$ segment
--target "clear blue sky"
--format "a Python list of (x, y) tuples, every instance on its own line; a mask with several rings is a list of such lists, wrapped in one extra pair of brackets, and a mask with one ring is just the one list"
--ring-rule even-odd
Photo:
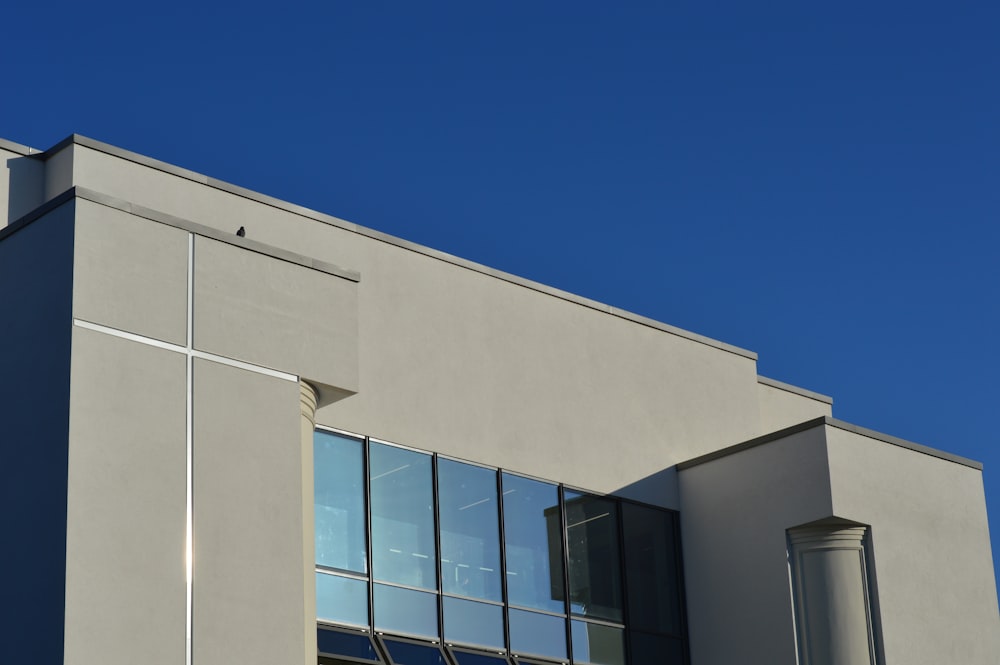
[(1000, 405), (999, 210), (1000, 206), (1000, 3), (639, 2), (365, 2), (203, 3), (65, 2), (8, 2), (0, 12), (4, 92), (0, 107), (0, 136), (41, 149), (77, 132), (756, 351), (761, 374), (834, 396), (834, 414), (841, 419), (983, 461), (996, 552), (1000, 548), (1000, 457), (997, 416)]

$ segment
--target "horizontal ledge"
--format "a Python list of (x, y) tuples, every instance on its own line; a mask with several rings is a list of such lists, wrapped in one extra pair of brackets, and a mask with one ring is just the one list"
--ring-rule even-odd
[(758, 375), (757, 380), (759, 384), (768, 386), (805, 397), (831, 405), (833, 404), (833, 398), (829, 396), (760, 375)]

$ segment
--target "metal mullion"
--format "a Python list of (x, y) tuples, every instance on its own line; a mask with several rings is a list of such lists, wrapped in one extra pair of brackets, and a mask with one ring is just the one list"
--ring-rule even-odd
[(443, 584), (442, 576), (440, 512), (438, 455), (432, 454), (432, 491), (434, 508), (433, 515), (434, 522), (435, 554), (436, 583), (435, 587), (437, 591), (438, 633), (443, 644), (444, 638)]
[(515, 610), (555, 617), (560, 617), (565, 618), (567, 615), (560, 613), (542, 609), (535, 608), (516, 605), (510, 605), (509, 608)]
[(369, 626), (373, 635), (375, 630), (374, 621), (374, 581), (373, 558), (371, 502), (370, 463), (370, 441), (367, 437), (362, 441), (363, 452), (364, 500), (366, 539), (366, 566), (368, 574), (368, 596)]
[(353, 439), (364, 444), (366, 437), (363, 435), (329, 426), (317, 423), (314, 427), (314, 429), (327, 433), (333, 434), (348, 438)]
[(619, 553), (619, 560), (622, 608), (622, 620), (624, 624), (623, 641), (625, 660), (626, 665), (630, 665), (632, 661), (631, 657), (630, 638), (631, 634), (628, 590), (625, 530), (625, 511), (621, 500), (615, 500), (618, 521), (617, 530)]
[(569, 578), (569, 553), (567, 516), (564, 485), (560, 484), (558, 488), (558, 496), (560, 512), (560, 518), (563, 552), (564, 609), (565, 608), (564, 628), (566, 636), (567, 658), (568, 662), (573, 663), (573, 657), (571, 607), (571, 596)]
[(452, 593), (445, 592), (441, 592), (442, 597), (452, 598), (469, 602), (489, 605), (494, 606), (503, 607), (504, 603), (501, 601), (496, 601), (470, 596), (464, 596)]
[(499, 468), (496, 472), (496, 484), (497, 488), (500, 548), (501, 588), (503, 606), (502, 610), (505, 652), (508, 656), (511, 652), (509, 617), (509, 603), (507, 581), (506, 547), (503, 486), (502, 479), (503, 473)]

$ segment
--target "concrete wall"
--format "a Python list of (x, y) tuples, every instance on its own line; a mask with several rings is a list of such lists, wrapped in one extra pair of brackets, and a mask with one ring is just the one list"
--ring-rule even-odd
[[(212, 187), (203, 175), (169, 173), (81, 145), (71, 145), (73, 183), (230, 233), (244, 225), (249, 238), (358, 271), (364, 276), (358, 288), (359, 394), (319, 410), (319, 423), (606, 492), (615, 492), (661, 505), (676, 506), (676, 486), (671, 472), (650, 474), (685, 459), (761, 433), (754, 357), (685, 334), (677, 334), (611, 313), (607, 306), (580, 304), (541, 287), (488, 274), (488, 270), (383, 238), (342, 221), (324, 223), (314, 218)], [(613, 448), (617, 463), (606, 463)]]
[(870, 525), (887, 662), (917, 665), (945, 663), (984, 665), (996, 663), (1000, 650), (1000, 621), (988, 530), (982, 474), (978, 469), (903, 448), (837, 428), (828, 428), (829, 459), (834, 513), (838, 516)]
[(28, 151), (17, 146), (11, 145), (4, 141), (0, 141), (0, 229), (41, 205), (45, 199), (43, 191), (45, 164), (38, 159), (27, 157)]
[(788, 568), (786, 528), (830, 516), (831, 508), (825, 438), (822, 428), (814, 428), (680, 471), (681, 524), (691, 655), (693, 665), (794, 665), (797, 661)]
[(3, 462), (0, 466), (0, 496), (3, 506), (3, 545), (0, 549), (0, 567), (5, 573), (0, 614), (3, 636), (3, 659), (7, 662), (61, 663), (63, 650), (64, 571), (66, 560), (66, 489), (69, 416), (73, 211), (72, 201), (10, 235), (0, 239), (0, 283), (3, 289), (3, 311), (0, 321), (0, 417), (2, 424)]
[(829, 398), (763, 377), (758, 377), (758, 392), (761, 434), (775, 431), (822, 416), (832, 416), (832, 402)]

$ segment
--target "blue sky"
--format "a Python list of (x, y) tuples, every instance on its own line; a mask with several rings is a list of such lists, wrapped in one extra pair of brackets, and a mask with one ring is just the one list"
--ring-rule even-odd
[(0, 136), (42, 149), (74, 131), (759, 352), (761, 374), (833, 396), (838, 418), (983, 461), (995, 552), (1000, 534), (1000, 452), (995, 421), (1000, 399), (998, 216), (1000, 209), (1000, 4), (846, 3), (604, 2), (242, 3), (224, 7), (182, 1), (144, 6), (129, 2), (56, 2), (7, 4), (2, 10), (5, 95), (0, 106)]

